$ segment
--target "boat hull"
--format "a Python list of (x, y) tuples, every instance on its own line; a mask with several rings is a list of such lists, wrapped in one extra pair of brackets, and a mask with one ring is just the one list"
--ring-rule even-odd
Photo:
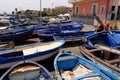
[(4, 42), (7, 41), (19, 41), (29, 39), (31, 36), (32, 38), (33, 30), (35, 29), (31, 28), (29, 29), (28, 29), (24, 31), (13, 33), (9, 33), (4, 35), (3, 33), (0, 37), (0, 40)]
[(0, 65), (0, 69), (8, 68), (12, 66), (13, 65), (17, 64), (19, 62), (29, 60), (29, 61), (33, 61), (37, 62), (40, 61), (45, 60), (53, 56), (58, 53), (59, 50), (57, 50), (48, 54), (43, 55), (34, 57), (35, 58), (22, 59), (23, 60), (14, 61), (6, 63)]
[(53, 38), (53, 34), (38, 34), (39, 39), (42, 40), (46, 41), (53, 40), (55, 40)]
[(39, 43), (30, 44), (22, 46), (18, 46), (14, 48), (6, 50), (1, 50), (0, 55), (1, 53), (0, 57), (1, 55), (0, 62), (0, 69), (7, 68), (17, 63), (18, 62), (26, 60), (37, 61), (41, 61), (49, 58), (53, 56), (59, 52), (59, 50), (65, 42), (65, 40), (61, 40), (59, 41), (54, 41)]
[[(100, 77), (100, 80), (102, 76), (102, 79), (107, 80), (119, 80), (117, 79), (115, 74), (112, 74), (112, 71), (108, 71), (108, 72), (103, 68), (98, 65), (97, 64), (87, 60), (86, 59), (71, 53), (65, 52), (62, 53), (57, 55), (54, 61), (54, 67), (56, 75), (58, 80), (64, 80), (62, 79), (67, 80), (71, 80), (72, 77), (72, 80), (76, 80), (90, 78), (90, 80), (91, 80), (90, 76), (93, 77)], [(80, 70), (76, 68), (76, 66), (81, 68), (82, 69), (80, 72)], [(85, 73), (88, 71), (83, 71), (85, 70), (87, 69), (89, 70), (88, 73)], [(91, 70), (94, 72), (94, 75), (91, 71), (89, 74), (90, 69)], [(95, 79), (94, 79), (92, 80), (97, 80)], [(76, 71), (73, 70), (75, 69)]]
[(55, 34), (53, 38), (55, 39), (53, 40), (59, 40), (66, 39), (66, 42), (73, 42), (80, 41), (85, 42), (85, 38), (90, 35), (94, 34), (94, 31), (79, 31), (81, 32), (69, 33), (61, 33)]
[[(9, 80), (7, 79), (14, 80), (19, 80), (28, 79), (26, 80), (32, 79), (36, 79), (41, 78), (39, 79), (43, 78), (44, 77), (46, 79), (52, 80), (53, 79), (53, 75), (43, 66), (35, 62), (31, 61), (22, 61), (20, 62), (15, 64), (9, 69), (1, 76), (0, 80)], [(41, 70), (43, 72), (40, 73)], [(43, 73), (45, 74), (41, 74)], [(42, 77), (40, 76), (42, 75)], [(20, 70), (21, 69), (23, 70)]]

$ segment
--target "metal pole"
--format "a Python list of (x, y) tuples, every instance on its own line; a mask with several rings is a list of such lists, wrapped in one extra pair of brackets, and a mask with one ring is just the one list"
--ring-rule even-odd
[(40, 19), (42, 16), (41, 11), (42, 13), (42, 7), (41, 0), (40, 1)]

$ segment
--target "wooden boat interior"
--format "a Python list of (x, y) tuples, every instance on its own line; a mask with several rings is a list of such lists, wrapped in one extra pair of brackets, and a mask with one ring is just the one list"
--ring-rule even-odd
[(98, 48), (100, 49), (94, 49), (89, 51), (95, 56), (98, 57), (103, 60), (118, 67), (120, 67), (119, 63), (120, 65), (120, 51), (116, 49), (112, 49), (112, 48), (109, 50), (102, 48)]
[(107, 37), (105, 36), (94, 36), (97, 38), (93, 38), (89, 40), (94, 44), (92, 45), (98, 44), (109, 45), (108, 40), (107, 42)]
[(44, 70), (45, 69), (43, 69), (39, 66), (33, 64), (27, 63), (26, 64), (22, 64), (18, 66), (17, 66), (12, 70), (10, 72), (7, 76), (9, 76), (6, 78), (9, 78), (4, 80), (49, 80), (49, 78), (50, 78)]
[[(58, 46), (62, 44), (61, 42), (58, 42), (56, 41), (56, 42), (52, 42), (47, 44), (44, 44), (39, 46), (37, 45), (37, 46), (33, 46), (33, 47), (32, 46), (28, 48), (22, 46), (22, 49), (16, 48), (16, 49), (8, 50), (8, 51), (6, 50), (5, 51), (2, 51), (0, 52), (1, 54), (0, 54), (0, 60), (4, 60), (5, 57), (7, 59), (7, 58), (13, 58), (14, 59), (15, 57), (17, 58), (18, 56), (19, 58), (23, 56), (30, 55), (38, 52), (43, 52), (43, 51), (50, 50), (50, 49), (53, 49), (56, 48), (56, 46)], [(20, 47), (21, 48), (21, 47)], [(26, 48), (26, 49), (25, 48)], [(23, 49), (23, 50), (22, 49)], [(3, 53), (2, 53), (3, 52)]]
[(15, 43), (11, 41), (12, 42), (0, 42), (0, 49), (7, 48), (11, 48), (15, 47)]
[(103, 46), (100, 46), (94, 49), (90, 49), (90, 50), (82, 46), (80, 46), (80, 50), (84, 56), (93, 61), (95, 61), (100, 63), (108, 67), (109, 67), (114, 70), (120, 72), (120, 51), (116, 49), (111, 48)]
[[(11, 34), (21, 31), (25, 30), (25, 27), (16, 26), (13, 26), (9, 27), (5, 29), (0, 30), (0, 34)], [(26, 29), (27, 29), (27, 28), (26, 27)]]
[[(117, 37), (120, 37), (120, 35), (113, 32), (112, 34), (107, 33), (99, 34), (100, 35), (96, 34), (94, 36), (88, 37), (91, 39), (89, 39), (92, 43), (93, 45), (97, 44), (101, 44), (107, 46), (111, 46), (112, 47), (116, 46), (120, 44), (119, 38)], [(117, 35), (119, 36), (116, 36)]]
[(77, 80), (79, 79), (82, 80), (89, 80), (87, 79), (94, 80), (105, 80), (98, 74), (97, 74), (87, 67), (79, 63), (79, 62), (76, 58), (75, 56), (63, 56), (59, 58), (58, 57), (57, 63), (60, 74), (62, 78), (66, 80), (71, 80), (71, 79), (75, 80), (73, 79)]

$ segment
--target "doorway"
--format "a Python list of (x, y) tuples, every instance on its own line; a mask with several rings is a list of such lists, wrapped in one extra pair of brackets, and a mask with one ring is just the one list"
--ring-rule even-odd
[(115, 16), (114, 10), (115, 12), (115, 6), (112, 6), (111, 12), (112, 10), (113, 13), (111, 15), (111, 20), (113, 20)]
[(95, 16), (96, 16), (97, 10), (97, 4), (93, 4), (92, 7), (92, 15)]
[(120, 20), (120, 6), (118, 6), (118, 8), (117, 19)]
[(79, 12), (79, 7), (77, 5), (75, 8), (75, 15), (78, 16)]

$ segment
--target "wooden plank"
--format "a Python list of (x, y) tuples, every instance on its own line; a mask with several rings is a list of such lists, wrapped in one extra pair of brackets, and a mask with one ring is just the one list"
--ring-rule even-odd
[(100, 48), (107, 51), (112, 52), (112, 53), (120, 55), (120, 50), (119, 50), (112, 48), (104, 46), (99, 45), (95, 45), (96, 48)]
[(108, 61), (107, 62), (111, 64), (116, 63), (120, 63), (120, 58), (116, 59)]
[(95, 49), (89, 50), (89, 52), (93, 52), (103, 50), (101, 48), (97, 48)]
[(108, 60), (110, 59), (110, 54), (112, 54), (108, 51), (104, 50), (104, 58)]

